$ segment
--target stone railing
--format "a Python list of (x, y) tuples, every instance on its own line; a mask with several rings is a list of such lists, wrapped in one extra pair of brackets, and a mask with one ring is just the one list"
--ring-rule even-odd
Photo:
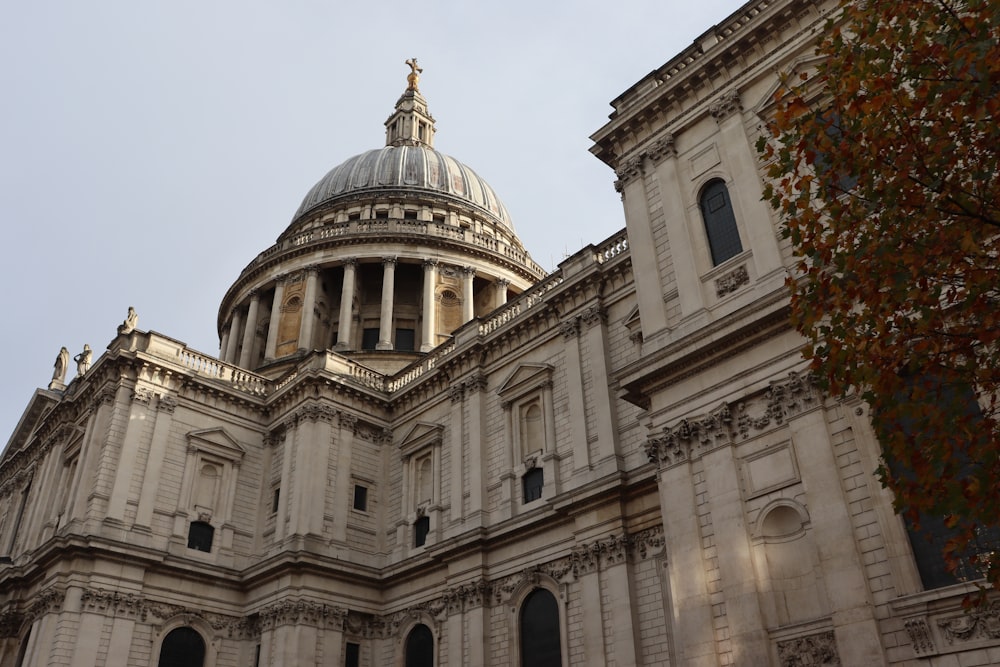
[(456, 344), (453, 340), (432, 350), (426, 357), (408, 366), (392, 377), (386, 380), (385, 387), (387, 391), (392, 392), (419, 378), (437, 366), (442, 359), (455, 350)]
[(629, 247), (626, 231), (623, 229), (610, 237), (598, 246), (595, 254), (595, 258), (598, 263), (605, 263), (627, 252)]
[(270, 382), (263, 377), (182, 346), (177, 350), (176, 359), (180, 365), (192, 371), (197, 375), (222, 382), (242, 392), (254, 395), (263, 396), (270, 393)]
[(246, 268), (250, 268), (285, 249), (295, 248), (333, 238), (350, 235), (362, 237), (366, 235), (381, 236), (396, 234), (427, 236), (461, 242), (486, 250), (528, 267), (538, 274), (546, 274), (545, 270), (530, 258), (525, 251), (497, 238), (445, 223), (393, 218), (394, 219), (370, 219), (328, 224), (301, 232), (278, 243), (259, 254)]
[(564, 281), (561, 271), (557, 270), (524, 292), (516, 298), (492, 313), (486, 320), (480, 323), (479, 328), (480, 335), (486, 335), (494, 331), (506, 323), (515, 319), (543, 300), (545, 295)]

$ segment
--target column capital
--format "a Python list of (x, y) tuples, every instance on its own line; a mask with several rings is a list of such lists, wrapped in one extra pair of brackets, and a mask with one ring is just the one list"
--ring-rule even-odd
[(466, 277), (474, 277), (476, 272), (475, 268), (471, 266), (463, 266), (459, 267), (459, 271)]
[(506, 287), (510, 285), (511, 283), (512, 282), (508, 279), (502, 278), (496, 278), (495, 282), (498, 286), (502, 287)]
[(440, 260), (432, 258), (427, 258), (423, 260), (423, 265), (425, 270), (429, 270), (433, 268), (438, 266)]
[(396, 265), (398, 257), (393, 256), (386, 256), (381, 259), (383, 265)]
[(349, 266), (356, 267), (358, 263), (358, 259), (355, 257), (350, 257), (342, 259), (342, 266)]

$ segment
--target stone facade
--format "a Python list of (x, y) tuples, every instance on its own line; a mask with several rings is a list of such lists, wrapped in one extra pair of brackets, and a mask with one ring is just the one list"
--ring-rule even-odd
[[(121, 332), (85, 374), (61, 390), (37, 390), (0, 464), (0, 608), (0, 665), (163, 665), (183, 635), (201, 643), (203, 665), (393, 665), (416, 664), (519, 665), (533, 649), (564, 665), (980, 665), (1000, 663), (1000, 608), (995, 600), (970, 615), (960, 607), (973, 582), (926, 590), (903, 523), (873, 475), (880, 453), (863, 403), (824, 397), (805, 370), (783, 290), (791, 255), (771, 211), (760, 201), (761, 173), (752, 145), (767, 115), (777, 71), (810, 67), (813, 44), (833, 4), (808, 0), (754, 0), (614, 101), (612, 120), (594, 135), (594, 153), (616, 170), (627, 229), (574, 254), (542, 278), (501, 214), (478, 213), (476, 202), (401, 187), (385, 201), (314, 188), (292, 226), (248, 267), (223, 299), (218, 359), (151, 331)], [(413, 80), (386, 127), (390, 142), (416, 150), (433, 136), (433, 122)], [(400, 314), (412, 320), (427, 351), (394, 349)], [(730, 208), (728, 250), (722, 260), (709, 217)], [(381, 348), (361, 349), (357, 342), (369, 307)], [(552, 630), (539, 640), (533, 626), (539, 617)], [(428, 133), (399, 141), (417, 123)], [(416, 282), (397, 280), (404, 264)]]

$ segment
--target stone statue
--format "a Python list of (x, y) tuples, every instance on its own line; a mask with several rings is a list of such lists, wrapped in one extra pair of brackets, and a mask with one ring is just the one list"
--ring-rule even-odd
[(404, 62), (411, 67), (411, 71), (407, 76), (408, 86), (408, 90), (411, 90), (419, 92), (418, 86), (419, 80), (419, 74), (423, 72), (422, 68), (418, 67), (416, 58), (410, 58)]
[(54, 372), (49, 387), (50, 389), (56, 386), (65, 384), (65, 378), (67, 371), (69, 359), (69, 354), (67, 349), (64, 345), (60, 350), (54, 364)]
[(74, 360), (77, 364), (77, 376), (84, 376), (90, 367), (92, 359), (92, 350), (88, 344), (85, 344), (82, 352), (74, 357)]
[(135, 330), (138, 322), (138, 316), (134, 308), (131, 305), (128, 309), (128, 314), (122, 325), (118, 326), (118, 334), (128, 334)]

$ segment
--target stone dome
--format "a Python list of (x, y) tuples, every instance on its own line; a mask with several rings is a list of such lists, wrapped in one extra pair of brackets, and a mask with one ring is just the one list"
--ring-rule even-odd
[(431, 194), (453, 199), (476, 208), (512, 232), (513, 227), (506, 209), (492, 187), (469, 167), (454, 158), (425, 145), (388, 145), (350, 158), (330, 171), (311, 188), (294, 216), (295, 220), (312, 210), (349, 195), (387, 193), (392, 190)]

